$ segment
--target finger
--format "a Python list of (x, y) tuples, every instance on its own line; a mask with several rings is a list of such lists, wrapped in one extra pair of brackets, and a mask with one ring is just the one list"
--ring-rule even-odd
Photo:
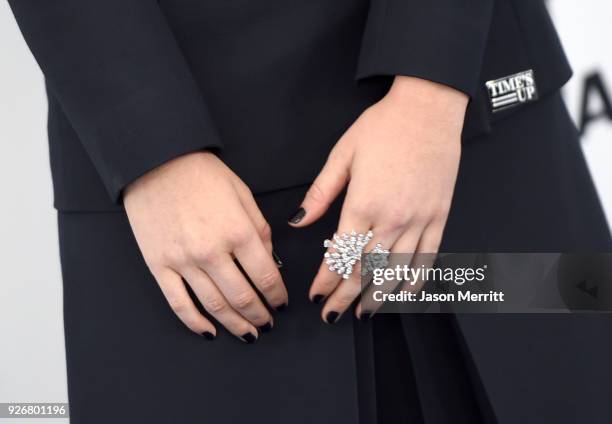
[(441, 243), (444, 230), (444, 223), (433, 222), (426, 228), (418, 244), (417, 249), (417, 253), (425, 254), (430, 253), (434, 254), (438, 253), (439, 248)]
[[(330, 269), (330, 263), (333, 257), (324, 257), (317, 274), (311, 286), (309, 297), (313, 302), (318, 303), (332, 294), (340, 284), (346, 282), (342, 274), (342, 270), (334, 271)], [(341, 214), (339, 222), (339, 229), (336, 233), (340, 238), (343, 233), (349, 234), (353, 231), (364, 234), (371, 228), (372, 223), (356, 215), (345, 202)], [(339, 303), (338, 310), (328, 307), (327, 302), (322, 311), (324, 321), (328, 323), (334, 323), (339, 319), (341, 314), (350, 304), (355, 298), (355, 291), (359, 292), (355, 286), (355, 282), (351, 281), (347, 288), (343, 290), (344, 297), (335, 300)], [(334, 254), (337, 249), (337, 240), (334, 238), (327, 250), (327, 253)], [(353, 268), (352, 274), (358, 276), (360, 272), (359, 262), (356, 262)], [(347, 301), (348, 305), (344, 306)]]
[(439, 246), (442, 235), (443, 226), (433, 224), (427, 226), (421, 235), (420, 239), (410, 260), (410, 266), (415, 272), (412, 280), (408, 281), (404, 280), (399, 283), (399, 290), (414, 293), (419, 293), (427, 282), (428, 271), (434, 264), (437, 258), (436, 254)]
[(180, 275), (170, 269), (166, 268), (156, 272), (155, 271), (154, 276), (172, 310), (183, 323), (191, 330), (196, 333), (201, 335), (210, 340), (216, 338), (216, 330), (212, 323), (199, 312), (188, 293)]
[[(411, 265), (414, 255), (416, 249), (422, 233), (422, 228), (413, 224), (400, 236), (397, 239), (390, 250), (390, 254), (386, 269), (393, 269), (397, 266)], [(392, 293), (403, 281), (392, 278), (384, 280), (383, 284), (379, 285), (371, 284), (364, 290), (359, 303), (356, 308), (355, 313), (358, 318), (370, 317), (376, 313), (382, 304), (374, 298), (374, 291), (378, 292), (382, 295)]]
[(335, 272), (329, 270), (329, 265), (323, 261), (318, 270), (316, 275), (313, 280), (309, 293), (309, 298), (312, 302), (317, 304), (320, 303), (329, 296), (341, 281), (342, 277)]
[(192, 267), (182, 272), (184, 277), (192, 288), (198, 299), (206, 311), (231, 333), (247, 343), (252, 343), (258, 339), (258, 331), (254, 326), (231, 307), (221, 292), (207, 274), (201, 269), (195, 267)]
[[(341, 316), (357, 298), (361, 293), (363, 288), (361, 270), (361, 265), (350, 275), (349, 279), (341, 281), (337, 287), (329, 297), (322, 311), (322, 316), (326, 322), (330, 323), (330, 317)], [(370, 252), (378, 242), (384, 248), (393, 245), (399, 235), (399, 231), (393, 232), (384, 231), (376, 227), (372, 229), (374, 237), (364, 248), (364, 253)]]
[(333, 324), (338, 321), (343, 314), (357, 298), (361, 291), (361, 287), (360, 274), (358, 270), (354, 270), (348, 279), (342, 279), (339, 283), (334, 291), (329, 296), (324, 306), (321, 311), (321, 316), (324, 321), (329, 324)]
[(307, 192), (299, 210), (289, 219), (289, 224), (298, 227), (302, 227), (310, 224), (314, 222), (322, 216), (345, 186), (349, 178), (349, 168), (351, 160), (351, 155), (340, 149), (334, 148), (330, 154), (326, 162), (321, 171)]
[(421, 270), (418, 278), (411, 282), (405, 281), (401, 282), (400, 290), (404, 290), (416, 293), (421, 291), (427, 282), (426, 276), (429, 270), (434, 264), (437, 258), (437, 254), (441, 241), (444, 227), (444, 223), (440, 224), (435, 222), (427, 226), (423, 232), (417, 245), (415, 253), (411, 259), (410, 263), (410, 267), (416, 270)]
[[(342, 275), (329, 269), (330, 265), (327, 263), (328, 259), (324, 257), (317, 273), (314, 279), (309, 292), (309, 297), (313, 303), (319, 303), (330, 295), (336, 288), (342, 279)], [(360, 219), (347, 212), (348, 208), (343, 207), (341, 214), (339, 225), (339, 230), (335, 233), (340, 236), (343, 233), (349, 233), (354, 230), (358, 232), (366, 233), (370, 227), (371, 223)], [(327, 253), (335, 252), (333, 245), (327, 248)], [(357, 268), (352, 272), (359, 272)], [(332, 243), (335, 243), (332, 238)]]
[(271, 307), (275, 309), (283, 306), (288, 303), (288, 294), (277, 265), (270, 253), (265, 249), (264, 245), (260, 239), (253, 237), (250, 242), (235, 249), (234, 254), (241, 266), (249, 277), (251, 281), (263, 296)]
[(403, 281), (401, 289), (403, 290), (407, 289), (414, 292), (420, 291), (426, 282), (424, 276), (426, 270), (432, 267), (436, 259), (444, 228), (444, 224), (433, 222), (424, 229), (421, 235), (418, 243), (415, 249), (415, 253), (412, 257), (410, 263), (410, 267), (416, 270), (421, 269), (420, 277), (411, 282)]
[(280, 268), (284, 265), (281, 259), (273, 249), (272, 236), (272, 231), (270, 226), (258, 206), (252, 194), (246, 185), (240, 181), (238, 185), (237, 189), (241, 203), (260, 237), (266, 249), (272, 256), (277, 267)]
[(240, 181), (235, 184), (239, 199), (246, 213), (260, 237), (268, 252), (272, 253), (272, 233), (271, 228), (261, 211), (248, 187)]
[(270, 326), (272, 322), (271, 315), (258, 296), (255, 291), (229, 255), (225, 255), (212, 262), (207, 263), (200, 266), (214, 282), (231, 306), (245, 318), (258, 328), (263, 327), (265, 328)]

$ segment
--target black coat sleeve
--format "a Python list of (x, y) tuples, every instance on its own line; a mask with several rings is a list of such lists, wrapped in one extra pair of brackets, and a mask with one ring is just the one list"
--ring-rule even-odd
[(10, 4), (21, 30), (44, 74), (48, 88), (57, 99), (84, 146), (113, 200), (119, 201), (122, 189), (129, 183), (149, 170), (177, 156), (208, 147), (220, 147), (221, 143), (206, 105), (156, 0), (9, 0)]
[(494, 0), (371, 0), (362, 46), (357, 74), (358, 79), (380, 75), (401, 75), (417, 77), (448, 85), (462, 91), (471, 96), (475, 93), (479, 77), (490, 24), (492, 17)]

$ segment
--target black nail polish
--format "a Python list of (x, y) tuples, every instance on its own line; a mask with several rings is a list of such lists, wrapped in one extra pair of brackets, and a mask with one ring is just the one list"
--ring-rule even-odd
[(306, 211), (304, 208), (300, 207), (289, 219), (288, 221), (292, 224), (298, 224), (304, 217), (306, 213)]
[(339, 314), (339, 313), (335, 311), (331, 311), (327, 314), (326, 319), (327, 323), (330, 324), (334, 324), (338, 320)]
[(252, 334), (250, 332), (243, 335), (242, 338), (246, 343), (250, 344), (255, 343), (255, 342), (257, 339), (257, 337)]
[(272, 322), (267, 322), (267, 323), (257, 328), (262, 333), (268, 333), (273, 327), (271, 323)]
[(283, 263), (279, 256), (275, 253), (277, 252), (272, 251), (272, 254), (273, 258), (276, 263), (277, 267), (280, 268), (283, 266)]
[(324, 295), (318, 294), (314, 296), (313, 295), (312, 301), (313, 303), (318, 304), (324, 299)]
[(281, 312), (286, 310), (288, 305), (285, 303), (280, 305), (275, 308), (276, 311)]
[(203, 334), (202, 332), (202, 336), (208, 340), (213, 340), (215, 339), (215, 335), (210, 332), (206, 331)]

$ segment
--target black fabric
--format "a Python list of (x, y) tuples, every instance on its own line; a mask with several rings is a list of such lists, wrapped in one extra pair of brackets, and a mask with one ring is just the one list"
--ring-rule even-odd
[(561, 87), (571, 73), (542, 0), (477, 0), (466, 2), (447, 0), (303, 0), (275, 1), (149, 0), (96, 2), (79, 0), (10, 0), (22, 32), (46, 76), (49, 99), (49, 138), (56, 207), (61, 210), (120, 210), (121, 188), (148, 170), (178, 155), (210, 147), (257, 193), (306, 184), (314, 178), (335, 142), (363, 110), (386, 94), (393, 74), (416, 76), (453, 86), (471, 95), (463, 135), (466, 140), (491, 131), (491, 123), (509, 115), (504, 113), (491, 116), (484, 82), (533, 68), (541, 97)]
[[(571, 123), (557, 92), (572, 74), (542, 0), (478, 0), (474, 2), (398, 0), (304, 0), (274, 1), (148, 0), (95, 2), (79, 0), (9, 0), (17, 21), (45, 76), (49, 100), (49, 143), (61, 246), (69, 391), (72, 423), (143, 422), (290, 423), (393, 423), (407, 418), (435, 424), (495, 421), (488, 402), (500, 422), (608, 422), (611, 415), (605, 393), (611, 379), (608, 362), (612, 353), (608, 317), (458, 316), (456, 326), (446, 317), (375, 317), (373, 323), (359, 323), (348, 314), (334, 327), (322, 324), (318, 307), (309, 303), (306, 294), (320, 259), (321, 241), (336, 229), (339, 201), (321, 222), (301, 231), (287, 227), (285, 217), (298, 203), (336, 141), (362, 111), (385, 95), (394, 74), (417, 76), (458, 88), (471, 96), (463, 132), (464, 148), (456, 192), (443, 244), (445, 251), (488, 250), (610, 250), (610, 236)], [(121, 206), (121, 190), (137, 177), (173, 157), (204, 148), (213, 149), (252, 189), (275, 234), (275, 247), (281, 258), (292, 304), (260, 342), (247, 346), (222, 331), (212, 343), (190, 333), (171, 313), (142, 259)], [(484, 82), (533, 68), (541, 97), (538, 102), (492, 116)], [(386, 407), (404, 398), (396, 411)], [(555, 381), (562, 372), (564, 386)]]
[(453, 423), (457, 424), (488, 423), (496, 422), (484, 390), (477, 375), (470, 366), (471, 357), (469, 353), (462, 350), (462, 337), (453, 324), (453, 316), (444, 314), (436, 315), (422, 314), (420, 315), (404, 315), (400, 317), (402, 327), (405, 334), (409, 354), (412, 359), (414, 376), (413, 381), (417, 388), (425, 423), (434, 424)]
[(417, 0), (375, 0), (371, 1), (366, 30), (364, 35), (358, 72), (358, 78), (380, 75), (409, 75), (444, 83), (473, 96), (477, 88), (495, 0), (477, 0), (466, 2), (458, 2), (454, 0), (423, 1)]
[[(96, 2), (77, 0), (61, 0), (50, 2), (42, 0), (20, 1), (10, 2), (26, 38), (45, 75), (51, 100), (50, 115), (59, 120), (65, 119), (63, 128), (58, 122), (50, 121), (50, 141), (61, 145), (77, 135), (114, 202), (118, 200), (120, 190), (128, 183), (152, 168), (184, 153), (206, 147), (218, 147), (221, 143), (196, 82), (156, 1), (112, 1)], [(69, 178), (84, 183), (73, 169)], [(79, 165), (68, 161), (65, 166)], [(68, 122), (75, 132), (69, 131)]]
[[(299, 201), (307, 187), (300, 187), (258, 196), (257, 200), (273, 227), (276, 250), (283, 260), (282, 272), (289, 291), (290, 305), (286, 310), (275, 314), (275, 328), (253, 345), (247, 345), (220, 329), (216, 340), (211, 342), (188, 331), (171, 312), (141, 257), (123, 212), (59, 212), (59, 222), (64, 290), (64, 311), (71, 423), (198, 423), (203, 421), (218, 424), (251, 423), (398, 424), (410, 417), (412, 424), (424, 423), (449, 424), (459, 422), (480, 423), (478, 396), (486, 396), (485, 392), (476, 393), (458, 347), (458, 334), (445, 316), (433, 316), (426, 322), (417, 316), (413, 325), (423, 333), (404, 335), (400, 318), (394, 315), (374, 317), (371, 321), (358, 322), (349, 311), (337, 324), (330, 326), (321, 321), (318, 307), (307, 300), (308, 288), (321, 257), (321, 239), (333, 232), (338, 218), (338, 201), (327, 218), (311, 228), (296, 231), (285, 224), (285, 206)], [(423, 421), (421, 413), (422, 397), (428, 387), (453, 397), (454, 408), (447, 411), (443, 405), (428, 403), (424, 410), (430, 413), (438, 410), (447, 420)], [(416, 372), (439, 376), (442, 380), (423, 381), (415, 378)], [(424, 355), (411, 362), (406, 341)], [(439, 371), (437, 362), (440, 357), (456, 358)]]
[[(357, 367), (352, 318), (347, 316), (334, 326), (325, 325), (319, 317), (319, 307), (309, 302), (307, 296), (308, 288), (320, 259), (322, 235), (331, 232), (338, 215), (337, 208), (325, 219), (311, 228), (297, 232), (286, 225), (286, 207), (297, 203), (304, 194), (306, 186), (260, 196), (257, 200), (275, 232), (275, 248), (284, 263), (282, 271), (290, 295), (290, 304), (284, 312), (275, 313), (275, 328), (253, 345), (247, 345), (219, 328), (217, 339), (212, 342), (190, 332), (172, 313), (141, 257), (124, 213), (59, 213), (59, 222), (64, 291), (64, 311), (71, 423), (202, 423), (228, 424), (243, 423), (359, 423), (359, 402), (367, 407), (368, 398), (358, 399)], [(371, 368), (371, 355), (365, 350), (359, 363)], [(354, 331), (367, 331), (368, 326), (357, 326)]]
[(612, 248), (609, 229), (580, 145), (578, 133), (559, 92), (526, 106), (507, 119), (497, 122), (491, 135), (476, 138), (463, 148), (457, 183), (441, 249), (448, 252), (607, 252)]
[[(408, 418), (428, 424), (469, 423), (605, 423), (612, 415), (607, 397), (611, 379), (609, 359), (612, 354), (609, 315), (568, 316), (550, 315), (398, 316), (374, 318), (373, 322), (358, 322), (348, 313), (333, 327), (320, 322), (319, 307), (307, 301), (307, 291), (322, 256), (321, 240), (334, 232), (340, 210), (338, 201), (321, 221), (306, 229), (291, 229), (285, 222), (287, 214), (301, 200), (307, 186), (256, 195), (256, 199), (272, 227), (276, 250), (284, 262), (282, 272), (290, 294), (290, 308), (276, 315), (276, 327), (254, 345), (245, 345), (222, 331), (213, 343), (190, 333), (173, 315), (143, 261), (123, 212), (85, 213), (59, 212), (69, 392), (72, 423), (141, 422), (287, 423), (395, 424)], [(499, 251), (612, 250), (611, 237), (578, 143), (577, 134), (558, 93), (511, 115), (490, 134), (464, 146), (455, 196), (443, 243), (444, 251)]]
[[(531, 105), (496, 124), (492, 136), (475, 139), (464, 148), (454, 199), (442, 246), (443, 251), (542, 252), (612, 252), (610, 231), (601, 207), (578, 140), (578, 133), (557, 93)], [(609, 400), (612, 371), (609, 359), (612, 355), (612, 314), (529, 315), (458, 315), (457, 321), (472, 356), (476, 371), (487, 391), (491, 403), (501, 423), (548, 423), (571, 424), (579, 422), (603, 424), (612, 421), (612, 405)]]

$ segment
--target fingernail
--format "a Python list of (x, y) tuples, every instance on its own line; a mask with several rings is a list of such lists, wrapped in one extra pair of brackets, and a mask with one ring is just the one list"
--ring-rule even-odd
[(288, 305), (285, 303), (280, 305), (275, 308), (276, 311), (281, 312), (285, 310), (286, 310)]
[(306, 211), (304, 208), (300, 207), (289, 219), (288, 221), (292, 224), (298, 224), (304, 217), (306, 213)]
[(251, 332), (245, 334), (241, 337), (246, 343), (250, 344), (255, 343), (255, 342), (257, 339), (257, 337), (250, 333)]
[(359, 318), (360, 321), (368, 321), (371, 317), (372, 316), (370, 312), (362, 312), (362, 313)]
[(215, 339), (215, 335), (213, 333), (206, 331), (203, 334), (202, 332), (202, 336), (208, 340), (212, 340), (211, 341)]
[(329, 324), (334, 324), (338, 320), (339, 314), (338, 312), (334, 311), (330, 311), (326, 316), (326, 322)]
[(313, 296), (312, 301), (313, 303), (318, 304), (324, 299), (324, 295), (320, 294), (316, 294), (318, 295)]
[(272, 251), (272, 254), (273, 258), (276, 263), (277, 267), (280, 268), (283, 266), (283, 263), (279, 256), (275, 253), (277, 252)]
[(263, 333), (268, 333), (273, 327), (273, 326), (271, 322), (267, 322), (267, 323), (259, 327), (258, 328), (259, 331)]

